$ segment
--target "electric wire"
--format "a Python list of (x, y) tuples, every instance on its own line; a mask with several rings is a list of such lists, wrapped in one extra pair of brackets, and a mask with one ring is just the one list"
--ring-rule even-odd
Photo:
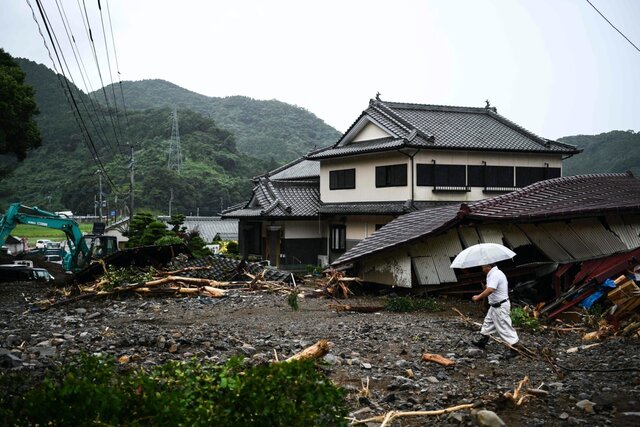
[[(104, 146), (108, 145), (111, 150), (114, 150), (105, 132), (94, 102), (88, 97), (97, 121), (100, 127), (98, 127), (82, 96), (78, 96), (78, 100), (83, 107), (89, 120), (93, 126), (96, 134)], [(72, 39), (73, 37), (70, 33), (60, 7), (58, 0), (56, 0), (56, 4), (58, 7), (58, 11), (63, 24), (64, 29), (72, 49), (73, 56), (80, 71), (80, 74), (86, 90), (88, 92), (87, 84), (78, 60)], [(73, 84), (77, 86), (72, 73), (67, 63), (66, 58), (62, 55), (63, 60), (65, 64), (69, 78)], [(60, 52), (62, 52), (62, 49), (58, 40), (57, 35), (53, 31), (54, 38)], [(52, 26), (49, 20), (49, 26), (52, 27)]]
[(118, 79), (120, 91), (122, 102), (123, 112), (125, 117), (127, 138), (128, 137), (129, 121), (126, 106), (120, 72), (115, 41), (110, 12), (109, 4), (108, 0), (104, 0), (106, 5), (110, 31), (113, 48), (115, 62), (116, 64), (116, 70), (118, 75)]
[(640, 52), (640, 48), (637, 46), (624, 34), (605, 17), (591, 2), (590, 0), (586, 0), (586, 1), (609, 25), (613, 28), (626, 40), (639, 52)]
[[(105, 128), (103, 124), (105, 120), (103, 114), (99, 114), (96, 103), (90, 94), (93, 92), (93, 88), (81, 55), (74, 35), (63, 5), (60, 0), (56, 0), (56, 4), (68, 39), (72, 49), (73, 54), (81, 76), (88, 99), (99, 126), (97, 127), (91, 115), (87, 112), (88, 116), (92, 123), (97, 134), (101, 139), (104, 145), (112, 148), (111, 144), (106, 134)], [(82, 103), (85, 104), (81, 97)]]
[(101, 89), (104, 96), (107, 109), (110, 119), (116, 143), (120, 147), (121, 145), (117, 133), (116, 127), (108, 97), (105, 87), (96, 48), (88, 15), (85, 0), (83, 0), (83, 6), (82, 10), (84, 11), (86, 21), (86, 25), (88, 28), (89, 42), (90, 40), (91, 47), (96, 65), (101, 85)]
[[(117, 99), (115, 91), (115, 87), (112, 74), (112, 70), (107, 39), (107, 34), (105, 30), (104, 19), (100, 0), (97, 0), (98, 7), (99, 11), (105, 49), (107, 63), (113, 98), (113, 103), (115, 111), (117, 126), (117, 128), (120, 134), (120, 139), (122, 139), (122, 129), (119, 116), (117, 103)], [(119, 149), (123, 149), (122, 148), (119, 144)]]
[[(85, 138), (85, 142), (96, 163), (104, 173), (111, 188), (117, 193), (117, 189), (107, 172), (98, 155), (97, 150), (81, 114), (68, 80), (64, 74), (64, 68), (60, 56), (63, 52), (58, 53), (52, 32), (52, 29), (40, 0), (35, 0), (44, 26), (61, 70), (57, 75), (62, 86), (68, 90), (65, 93), (71, 105), (74, 116), (82, 133)], [(57, 73), (57, 68), (54, 61), (47, 43), (41, 29), (40, 24), (35, 15), (34, 10), (29, 0), (26, 0), (32, 12), (32, 15), (44, 42), (46, 48), (53, 63), (54, 68)]]

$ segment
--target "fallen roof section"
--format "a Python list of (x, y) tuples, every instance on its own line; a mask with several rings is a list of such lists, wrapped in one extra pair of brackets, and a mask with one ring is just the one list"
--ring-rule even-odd
[[(508, 194), (468, 204), (422, 210), (404, 215), (392, 221), (345, 253), (331, 265), (338, 267), (347, 263), (352, 263), (366, 256), (386, 251), (445, 230), (465, 220), (483, 220), (488, 222), (525, 223), (566, 219), (582, 218), (596, 215), (629, 214), (640, 212), (640, 182), (630, 172), (621, 174), (597, 174), (563, 177), (539, 182)], [(555, 254), (550, 258), (561, 260), (574, 259), (563, 247), (555, 248), (548, 247), (549, 252)], [(542, 232), (533, 223), (530, 238), (534, 238)], [(615, 246), (618, 242), (609, 242), (609, 246)], [(580, 258), (589, 258), (588, 254)]]

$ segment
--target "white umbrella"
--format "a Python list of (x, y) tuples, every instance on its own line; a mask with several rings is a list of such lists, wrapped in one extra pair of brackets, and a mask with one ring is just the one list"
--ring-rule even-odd
[(508, 248), (502, 245), (491, 243), (481, 243), (469, 247), (460, 252), (453, 261), (450, 266), (450, 268), (466, 268), (490, 264), (500, 261), (513, 258), (516, 254)]

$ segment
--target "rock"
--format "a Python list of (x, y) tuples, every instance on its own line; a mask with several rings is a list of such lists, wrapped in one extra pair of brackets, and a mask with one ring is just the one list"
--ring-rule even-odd
[(7, 350), (3, 348), (0, 348), (0, 367), (5, 368), (14, 368), (22, 366), (22, 360), (18, 357)]
[(330, 365), (341, 365), (342, 363), (342, 359), (338, 356), (328, 353), (330, 354), (326, 354), (323, 358), (324, 362), (325, 362)]
[(593, 412), (593, 408), (595, 405), (595, 403), (586, 399), (584, 399), (576, 403), (576, 407), (583, 410), (586, 413), (591, 413)]
[(362, 362), (361, 364), (362, 368), (367, 369), (365, 370), (369, 370), (372, 369), (372, 365), (370, 363)]
[(469, 348), (465, 350), (465, 355), (469, 357), (474, 357), (474, 358), (478, 357), (483, 354), (483, 350), (482, 350), (478, 348)]
[(569, 414), (566, 412), (562, 412), (559, 416), (559, 418), (563, 420), (567, 420), (569, 418)]
[(87, 316), (86, 317), (87, 320), (90, 320), (95, 319), (103, 315), (99, 312), (95, 312), (93, 313), (92, 313)]
[(77, 308), (74, 310), (76, 314), (82, 315), (87, 313), (87, 310), (84, 308)]
[(426, 377), (426, 380), (431, 383), (439, 383), (439, 380), (434, 376), (428, 376), (430, 377)]
[(471, 417), (476, 426), (481, 427), (505, 427), (506, 425), (502, 420), (495, 412), (488, 410), (471, 410)]
[(7, 347), (11, 347), (18, 346), (20, 343), (20, 339), (17, 335), (11, 334), (6, 337), (5, 342)]

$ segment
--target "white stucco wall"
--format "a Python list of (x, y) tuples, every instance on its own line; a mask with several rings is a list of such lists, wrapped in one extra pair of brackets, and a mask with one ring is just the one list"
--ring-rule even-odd
[(356, 142), (377, 139), (384, 138), (390, 136), (390, 135), (373, 123), (369, 122), (369, 123), (365, 125), (363, 129), (352, 139), (352, 142)]
[(346, 236), (347, 240), (362, 240), (370, 236), (376, 231), (374, 227), (378, 224), (386, 224), (392, 220), (393, 216), (349, 216), (346, 223)]
[[(409, 170), (407, 179), (408, 185), (404, 187), (397, 187), (375, 188), (375, 166), (401, 164), (407, 164), (410, 170), (410, 161), (407, 156), (397, 152), (388, 152), (383, 154), (356, 156), (344, 159), (329, 159), (321, 162), (320, 175), (320, 184), (321, 200), (326, 203), (376, 202), (385, 201), (405, 201), (411, 198), (411, 191), (410, 184), (413, 179)], [(450, 151), (422, 151), (417, 153), (414, 159), (413, 181), (414, 185), (414, 200), (421, 201), (473, 201), (483, 199), (490, 196), (480, 187), (472, 187), (470, 192), (433, 192), (432, 187), (416, 186), (416, 164), (421, 163), (428, 164), (435, 160), (437, 164), (482, 165), (484, 160), (488, 166), (511, 166), (544, 167), (547, 162), (551, 168), (562, 168), (561, 155), (526, 154)], [(329, 190), (329, 171), (334, 170), (345, 169), (356, 168), (356, 188), (347, 190)]]

